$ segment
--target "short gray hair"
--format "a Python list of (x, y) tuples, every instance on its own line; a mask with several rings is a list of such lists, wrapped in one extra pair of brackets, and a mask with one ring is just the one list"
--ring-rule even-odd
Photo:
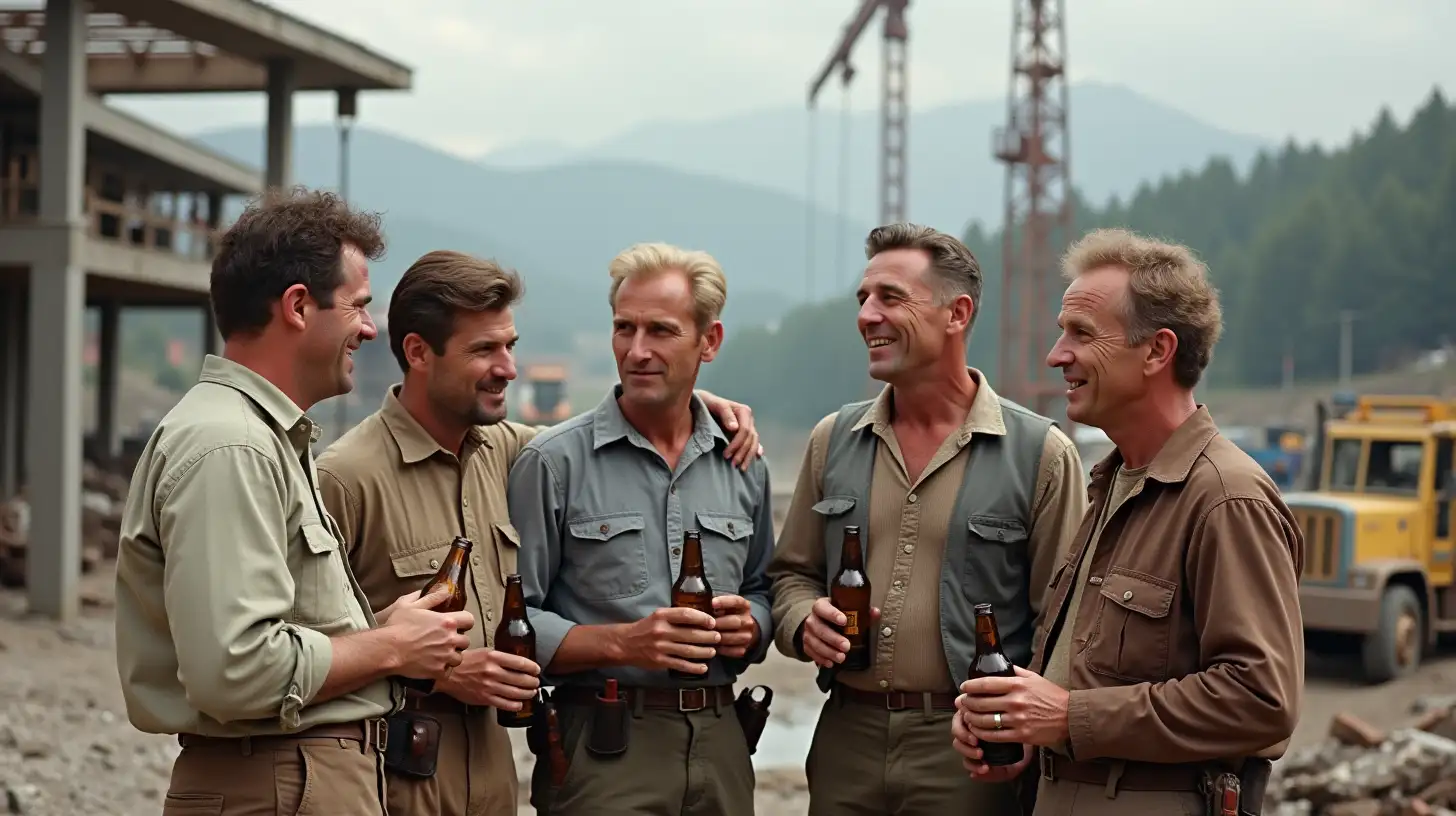
[(963, 242), (951, 235), (930, 227), (902, 222), (880, 226), (870, 230), (865, 243), (866, 258), (870, 259), (883, 252), (896, 249), (915, 249), (925, 251), (930, 257), (930, 266), (941, 286), (937, 286), (938, 303), (943, 306), (962, 293), (972, 298), (973, 309), (968, 328), (972, 325), (980, 309), (983, 282), (981, 268), (973, 253)]

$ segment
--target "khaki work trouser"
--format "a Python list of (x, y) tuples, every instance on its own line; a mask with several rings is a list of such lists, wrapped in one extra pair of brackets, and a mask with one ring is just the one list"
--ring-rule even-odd
[(891, 710), (846, 700), (833, 692), (821, 710), (806, 764), (810, 796), (809, 816), (945, 816), (950, 813), (971, 816), (1021, 816), (1018, 792), (1014, 783), (988, 783), (971, 779), (951, 741), (952, 710)]
[(382, 757), (374, 747), (354, 738), (306, 737), (290, 739), (271, 738), (256, 744), (240, 740), (184, 747), (175, 762), (161, 816), (274, 816), (288, 813), (303, 816), (390, 816), (384, 804), (385, 790)]
[(516, 816), (519, 791), (512, 744), (505, 728), (497, 725), (495, 708), (475, 706), (468, 707), (444, 695), (433, 695), (418, 701), (412, 698), (408, 708), (440, 721), (440, 743), (435, 775), (427, 780), (388, 773), (388, 800), (390, 816)]
[(686, 713), (646, 708), (629, 717), (628, 750), (616, 757), (598, 758), (586, 750), (588, 727), (593, 713), (590, 706), (558, 705), (563, 750), (570, 765), (560, 788), (551, 787), (547, 754), (538, 755), (533, 773), (531, 804), (541, 816), (753, 816), (755, 778), (745, 736), (731, 704)]
[[(1106, 786), (1083, 783), (1062, 779), (1048, 781), (1043, 779), (1038, 783), (1036, 803), (1032, 816), (1127, 816), (1131, 814), (1154, 816), (1205, 816), (1206, 810), (1202, 795), (1192, 792), (1147, 791), (1115, 789), (1110, 798)], [(1037, 773), (1034, 763), (1025, 773)]]

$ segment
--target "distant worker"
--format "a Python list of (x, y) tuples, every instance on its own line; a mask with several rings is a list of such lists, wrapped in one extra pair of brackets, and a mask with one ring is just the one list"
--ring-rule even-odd
[[(811, 435), (770, 573), (774, 581), (778, 647), (784, 654), (819, 665), (818, 686), (828, 693), (808, 758), (811, 814), (935, 815), (958, 813), (1015, 816), (1020, 813), (1015, 786), (970, 780), (944, 739), (955, 709), (955, 691), (975, 652), (974, 605), (993, 603), (1006, 655), (1019, 666), (1031, 661), (1033, 629), (1047, 583), (1086, 509), (1082, 463), (1075, 445), (1050, 420), (996, 395), (985, 374), (967, 365), (965, 348), (983, 292), (981, 270), (970, 250), (953, 236), (913, 224), (892, 224), (871, 230), (865, 243), (868, 262), (858, 292), (858, 329), (869, 351), (869, 376), (886, 384), (876, 399), (847, 405), (818, 422)], [(841, 665), (850, 642), (837, 630), (847, 620), (828, 598), (828, 585), (838, 572), (844, 530), (851, 524), (860, 530), (874, 609), (869, 669), (850, 670)]]
[(384, 782), (379, 773), (385, 721), (403, 695), (389, 675), (440, 680), (459, 664), (475, 619), (469, 612), (446, 614), (430, 611), (444, 596), (404, 596), (372, 613), (341, 554), (337, 528), (319, 500), (310, 444), (319, 430), (305, 413), (312, 405), (352, 390), (353, 352), (377, 333), (370, 315), (368, 262), (384, 250), (376, 216), (352, 212), (337, 195), (299, 190), (274, 192), (249, 206), (223, 237), (213, 264), (210, 295), (224, 354), (205, 358), (200, 378), (153, 432), (135, 470), (121, 524), (117, 567), (116, 634), (118, 671), (130, 721), (143, 732), (178, 735), (182, 749), (175, 762), (164, 810), (194, 809), (214, 814), (297, 812), (372, 814), (385, 813)]
[[(381, 408), (338, 439), (319, 459), (321, 489), (327, 507), (340, 526), (351, 566), (372, 606), (380, 607), (401, 595), (419, 591), (435, 573), (457, 535), (474, 542), (467, 592), (480, 625), (474, 629), (462, 663), (427, 696), (409, 694), (401, 720), (428, 718), (440, 723), (439, 736), (420, 748), (433, 756), (436, 772), (430, 779), (391, 772), (388, 789), (391, 816), (428, 813), (443, 816), (500, 816), (517, 812), (518, 784), (512, 745), (495, 712), (519, 709), (540, 687), (537, 664), (491, 648), (503, 606), (506, 576), (517, 572), (520, 539), (507, 513), (506, 486), (510, 466), (539, 428), (507, 421), (506, 388), (516, 377), (514, 306), (525, 294), (519, 275), (493, 262), (450, 250), (427, 253), (408, 268), (391, 294), (388, 318), (390, 347), (404, 378), (385, 393)], [(716, 416), (739, 431), (739, 462), (756, 453), (757, 440), (748, 408), (704, 393)]]
[[(692, 390), (701, 367), (715, 358), (722, 341), (726, 281), (719, 264), (706, 254), (652, 243), (631, 247), (610, 263), (613, 346), (620, 381), (595, 408), (537, 436), (520, 455), (510, 475), (510, 513), (521, 534), (523, 583), (540, 659), (546, 669), (569, 767), (560, 785), (553, 785), (548, 762), (538, 761), (532, 781), (532, 803), (539, 812), (560, 816), (613, 813), (739, 816), (753, 813), (755, 777), (743, 728), (735, 716), (732, 684), (749, 666), (764, 659), (771, 630), (769, 583), (764, 571), (772, 554), (774, 536), (768, 468), (760, 458), (743, 471), (723, 458), (728, 441)], [(689, 558), (684, 536), (691, 530), (699, 535), (703, 572), (714, 596), (705, 609), (674, 607), (672, 589)], [(622, 719), (593, 718), (610, 677), (625, 698)]]
[[(1028, 747), (1026, 785), (1035, 788), (1037, 816), (1205, 812), (1203, 791), (1225, 770), (1241, 776), (1244, 793), (1260, 790), (1270, 762), (1281, 755), (1299, 718), (1304, 648), (1297, 581), (1303, 565), (1303, 535), (1270, 478), (1254, 460), (1223, 436), (1193, 394), (1221, 332), (1221, 308), (1203, 265), (1189, 250), (1117, 230), (1099, 230), (1070, 248), (1063, 262), (1068, 281), (1058, 322), (1064, 331), (1046, 358), (1068, 381), (1068, 419), (1103, 429), (1117, 447), (1092, 469), (1091, 512), (1052, 581), (1031, 667), (1014, 678), (983, 678), (962, 683), (952, 738), (976, 776), (1009, 773), (980, 763), (980, 743), (1017, 742)], [(1260, 812), (1258, 800), (1239, 812)]]

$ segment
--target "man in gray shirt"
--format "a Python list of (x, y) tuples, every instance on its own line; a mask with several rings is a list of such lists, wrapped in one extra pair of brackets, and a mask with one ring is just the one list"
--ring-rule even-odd
[[(509, 512), (522, 540), (519, 562), (529, 617), (536, 631), (537, 656), (558, 711), (564, 753), (571, 763), (565, 777), (553, 784), (546, 754), (537, 764), (532, 783), (532, 806), (552, 815), (597, 813), (609, 801), (613, 813), (681, 813), (734, 816), (753, 813), (754, 774), (744, 733), (734, 714), (732, 684), (747, 667), (764, 659), (772, 630), (770, 584), (765, 572), (774, 550), (768, 469), (758, 457), (743, 471), (723, 457), (728, 440), (693, 392), (699, 370), (721, 347), (726, 283), (719, 265), (708, 255), (658, 243), (631, 247), (612, 261), (613, 348), (621, 381), (595, 409), (539, 434), (521, 453), (509, 474)], [(684, 534), (699, 531), (705, 576), (714, 592), (713, 614), (672, 606), (671, 590), (683, 561)], [(621, 740), (593, 718), (593, 707), (608, 678), (615, 679), (626, 701)], [(676, 680), (669, 669), (690, 673), (694, 679)]]

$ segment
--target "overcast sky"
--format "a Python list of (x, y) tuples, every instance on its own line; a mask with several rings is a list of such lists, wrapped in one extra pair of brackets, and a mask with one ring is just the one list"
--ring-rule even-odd
[[(515, 0), (273, 0), (269, 3), (340, 32), (414, 68), (412, 92), (364, 94), (360, 102), (361, 122), (468, 156), (525, 140), (586, 144), (642, 122), (665, 118), (703, 119), (765, 106), (803, 104), (807, 82), (828, 54), (858, 0)], [(1388, 104), (1402, 122), (1435, 84), (1456, 97), (1456, 3), (1451, 0), (1067, 0), (1070, 77), (1120, 83), (1227, 129), (1279, 138), (1341, 142)], [(911, 0), (910, 11), (910, 105), (922, 108), (957, 100), (1002, 96), (1006, 92), (1012, 0)], [(112, 99), (116, 103), (180, 131), (263, 120), (263, 96)], [(856, 51), (859, 68), (850, 103), (861, 110), (877, 107), (880, 52), (877, 25)], [(297, 101), (298, 122), (332, 120), (333, 96), (309, 94)], [(836, 82), (821, 97), (825, 106), (837, 106), (843, 98)]]

